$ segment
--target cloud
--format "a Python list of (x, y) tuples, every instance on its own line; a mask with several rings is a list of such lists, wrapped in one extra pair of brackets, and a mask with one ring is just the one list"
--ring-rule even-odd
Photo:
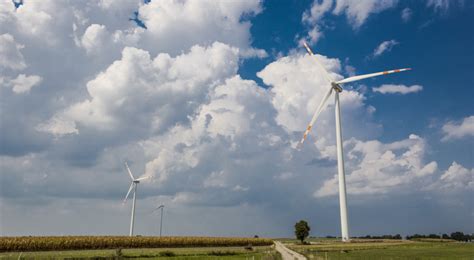
[(449, 0), (427, 0), (426, 5), (428, 6), (426, 7), (431, 7), (436, 11), (442, 11), (444, 12), (448, 10), (450, 6), (450, 2), (453, 2)]
[(70, 134), (79, 134), (78, 130), (74, 121), (69, 121), (58, 117), (54, 117), (47, 121), (48, 122), (41, 123), (35, 127), (36, 130), (44, 132), (50, 133), (56, 136), (60, 136)]
[(196, 44), (206, 45), (215, 41), (219, 41), (225, 43), (244, 49), (250, 46), (250, 30), (251, 23), (246, 19), (262, 12), (261, 1), (253, 0), (217, 3), (211, 0), (205, 0), (198, 3), (193, 1), (152, 1), (148, 4), (142, 5), (139, 9), (140, 16), (148, 29), (136, 32), (140, 35), (144, 47), (152, 50), (158, 41), (160, 49), (172, 54), (176, 54), (176, 50), (185, 50)]
[(437, 181), (428, 187), (428, 189), (435, 190), (439, 190), (452, 193), (459, 192), (466, 190), (470, 190), (474, 191), (474, 168), (470, 169), (466, 168), (454, 161), (451, 165), (441, 176)]
[(319, 39), (323, 36), (322, 30), (319, 24), (320, 24), (323, 17), (333, 6), (333, 0), (323, 0), (322, 2), (314, 1), (312, 4), (310, 9), (304, 12), (302, 18), (302, 22), (310, 27), (307, 36), (299, 40), (299, 45), (302, 46), (304, 41), (308, 42), (312, 45), (316, 44)]
[[(319, 77), (323, 72), (319, 70), (317, 66), (314, 66), (314, 62), (312, 57), (308, 55), (292, 56), (284, 57), (268, 65), (261, 71), (257, 74), (263, 81), (266, 85), (275, 86), (269, 90), (273, 93), (272, 101), (273, 105), (278, 112), (276, 122), (290, 131), (300, 131), (306, 127), (308, 118), (310, 118), (316, 109), (323, 94), (327, 88), (328, 84), (323, 77)], [(341, 69), (340, 61), (336, 59), (330, 59), (324, 56), (316, 55), (316, 56), (328, 72), (329, 70), (333, 78), (343, 78), (338, 73)]]
[(412, 18), (413, 12), (410, 8), (406, 7), (408, 8), (404, 8), (401, 13), (401, 17), (404, 22), (408, 22)]
[(12, 87), (12, 91), (17, 94), (21, 94), (30, 92), (31, 88), (38, 85), (40, 83), (41, 83), (42, 79), (40, 76), (34, 75), (27, 76), (24, 74), (20, 74), (19, 76), (14, 79), (10, 80), (5, 84), (7, 85), (11, 87)]
[(27, 66), (25, 62), (24, 58), (20, 50), (25, 47), (22, 45), (17, 43), (12, 35), (11, 36), (9, 33), (0, 35), (0, 66), (14, 70), (21, 70), (26, 68)]
[(324, 23), (323, 17), (330, 12), (335, 15), (345, 14), (349, 23), (351, 24), (354, 30), (359, 29), (365, 22), (371, 14), (376, 14), (388, 9), (395, 7), (398, 3), (398, 0), (386, 0), (382, 1), (372, 0), (355, 1), (343, 0), (314, 0), (309, 10), (305, 11), (302, 16), (302, 22), (309, 27), (307, 36), (304, 37), (298, 40), (301, 44), (302, 41), (307, 41), (314, 45), (324, 35), (323, 31)]
[(55, 1), (47, 0), (40, 2), (32, 1), (26, 4), (23, 4), (19, 9), (12, 8), (6, 5), (14, 5), (10, 2), (6, 1), (2, 1), (1, 21), (5, 23), (6, 26), (16, 29), (22, 37), (33, 37), (48, 45), (53, 45), (58, 43), (58, 35), (55, 35), (56, 30), (65, 26), (64, 24), (57, 23), (53, 17), (58, 17), (66, 14), (61, 12), (62, 6), (66, 5), (66, 3), (58, 3)]
[(205, 48), (198, 46), (193, 47), (190, 52), (173, 58), (166, 54), (159, 54), (156, 58), (152, 59), (147, 51), (130, 47), (124, 48), (121, 59), (116, 61), (94, 79), (87, 83), (87, 88), (90, 98), (81, 102), (74, 104), (59, 113), (60, 117), (79, 123), (84, 126), (102, 129), (141, 128), (151, 132), (166, 128), (176, 123), (187, 119), (187, 115), (191, 113), (206, 96), (207, 88), (218, 83), (221, 79), (234, 74), (238, 68), (239, 50), (221, 43), (214, 43), (211, 47)]
[(310, 43), (308, 44), (316, 44), (319, 39), (324, 35), (318, 26), (316, 26), (308, 32), (308, 37), (307, 35), (306, 39), (301, 39), (299, 43), (299, 46), (303, 46), (303, 41), (306, 41)]
[(371, 14), (375, 14), (394, 7), (398, 4), (398, 0), (383, 0), (385, 1), (369, 0), (356, 1), (346, 0), (337, 0), (336, 5), (333, 11), (334, 14), (338, 15), (344, 12), (354, 29), (359, 28), (367, 19)]
[[(3, 134), (1, 152), (20, 154), (36, 151), (50, 141), (57, 142), (53, 149), (71, 149), (70, 153), (58, 152), (58, 156), (68, 155), (72, 159), (74, 154), (86, 163), (85, 153), (92, 164), (104, 144), (111, 145), (113, 137), (118, 137), (124, 130), (113, 131), (116, 135), (106, 135), (102, 138), (85, 126), (87, 122), (82, 122), (72, 114), (65, 114), (67, 108), (91, 98), (85, 85), (115, 61), (120, 59), (124, 48), (131, 47), (147, 51), (152, 57), (156, 57), (159, 53), (168, 54), (174, 57), (189, 50), (195, 45), (206, 47), (213, 44), (218, 37), (224, 43), (232, 41), (234, 46), (239, 45), (239, 55), (244, 58), (265, 57), (266, 51), (250, 47), (250, 19), (261, 11), (261, 1), (247, 1), (228, 5), (216, 6), (212, 0), (201, 5), (191, 1), (171, 2), (154, 1), (158, 8), (149, 11), (149, 17), (154, 16), (153, 12), (160, 12), (162, 25), (168, 24), (162, 34), (143, 30), (127, 19), (144, 4), (142, 0), (120, 2), (116, 1), (60, 2), (46, 0), (39, 3), (30, 0), (16, 10), (11, 1), (0, 1), (0, 17), (3, 33), (11, 36), (19, 50), (18, 69), (27, 69), (24, 75), (41, 75), (41, 91), (32, 91), (22, 99), (14, 98), (15, 93), (6, 88), (2, 88), (2, 109), (16, 112), (3, 116), (0, 130)], [(72, 142), (66, 145), (63, 141), (55, 141), (61, 131), (49, 136), (48, 132), (35, 130), (37, 125), (57, 122), (52, 118), (59, 118), (61, 122), (74, 122), (76, 131), (83, 131), (83, 135), (69, 135), (64, 139)], [(172, 22), (175, 16), (171, 13), (165, 17), (161, 12), (171, 6), (188, 10), (186, 15), (193, 13), (193, 9), (198, 9), (202, 12), (208, 12), (206, 16), (193, 17), (193, 21), (186, 24)], [(178, 35), (173, 36), (174, 29), (181, 24), (194, 35), (183, 41)], [(2, 86), (19, 75), (9, 68), (2, 77)], [(80, 149), (86, 149), (81, 144), (85, 139), (94, 140), (94, 144), (89, 146), (88, 151), (78, 154)], [(192, 106), (192, 100), (186, 100), (189, 104), (184, 107)], [(187, 115), (182, 114), (181, 122)], [(8, 55), (16, 53), (9, 50)], [(93, 115), (89, 118), (101, 118)], [(54, 17), (53, 22), (47, 17)], [(146, 131), (142, 128), (141, 135)], [(137, 134), (130, 136), (135, 139)], [(43, 65), (48, 60), (48, 66)]]
[[(352, 139), (344, 142), (345, 150), (347, 155), (346, 170), (346, 178), (347, 192), (350, 194), (381, 194), (408, 189), (417, 183), (424, 180), (425, 177), (434, 173), (437, 169), (437, 163), (433, 161), (425, 164), (423, 160), (426, 152), (426, 146), (424, 138), (412, 134), (406, 139), (399, 141), (385, 144), (375, 140), (367, 141), (356, 140)], [(322, 187), (315, 191), (314, 196), (321, 197), (336, 195), (338, 191), (338, 178), (336, 173), (333, 178), (325, 181)]]
[(81, 42), (81, 46), (85, 48), (88, 53), (98, 53), (98, 52), (102, 51), (102, 47), (107, 44), (110, 40), (111, 35), (109, 33), (104, 25), (94, 24), (92, 24), (87, 28), (82, 37)]
[(302, 21), (311, 24), (317, 24), (322, 18), (333, 6), (333, 0), (329, 0), (317, 1), (318, 0), (314, 1), (313, 2), (310, 9), (304, 12), (302, 17)]
[(404, 95), (406, 94), (419, 92), (423, 90), (423, 86), (419, 85), (406, 86), (404, 85), (384, 84), (379, 87), (376, 87), (372, 88), (373, 92), (378, 92), (382, 94), (400, 94)]
[(379, 45), (374, 51), (373, 53), (373, 57), (377, 57), (381, 55), (386, 52), (390, 52), (394, 46), (398, 45), (399, 43), (395, 40), (388, 40), (390, 41), (385, 41), (380, 44)]
[(444, 125), (443, 124), (442, 131), (444, 135), (441, 140), (443, 141), (447, 141), (456, 139), (460, 139), (465, 137), (474, 136), (474, 116), (471, 116), (464, 118), (463, 121), (458, 124), (454, 122), (449, 122)]

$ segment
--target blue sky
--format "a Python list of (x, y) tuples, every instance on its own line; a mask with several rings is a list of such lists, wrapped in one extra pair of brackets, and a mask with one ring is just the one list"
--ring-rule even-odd
[(166, 204), (164, 235), (292, 236), (292, 227), (297, 220), (306, 218), (312, 226), (312, 235), (339, 235), (339, 225), (335, 148), (334, 107), (331, 103), (323, 112), (303, 148), (295, 148), (327, 86), (322, 73), (300, 44), (306, 40), (331, 76), (339, 78), (411, 66), (411, 71), (368, 79), (344, 86), (341, 96), (348, 196), (350, 231), (352, 235), (469, 232), (473, 232), (474, 151), (473, 60), (474, 37), (472, 32), (474, 5), (468, 1), (427, 0), (423, 1), (346, 1), (342, 0), (306, 1), (123, 1), (24, 1), (21, 6), (5, 0), (0, 2), (0, 106), (1, 235), (127, 234), (131, 203), (120, 203), (130, 183), (123, 164), (127, 161), (135, 175), (150, 177), (139, 185), (136, 234), (156, 234), (156, 216), (149, 214), (155, 205)]

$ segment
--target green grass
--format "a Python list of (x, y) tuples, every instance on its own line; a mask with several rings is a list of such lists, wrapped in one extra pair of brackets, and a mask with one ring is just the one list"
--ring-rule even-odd
[(422, 260), (427, 259), (459, 259), (474, 260), (474, 243), (440, 242), (424, 242), (396, 240), (356, 240), (349, 243), (344, 243), (337, 241), (318, 241), (311, 245), (296, 245), (298, 244), (286, 245), (290, 248), (308, 257), (308, 259), (337, 259), (418, 259)]
[[(135, 259), (169, 259), (178, 260), (191, 259), (195, 260), (204, 259), (248, 259), (263, 260), (281, 259), (279, 254), (270, 246), (253, 247), (252, 252), (242, 247), (216, 247), (194, 248), (175, 248), (131, 249), (121, 249), (124, 258)], [(22, 259), (52, 259), (79, 258), (84, 259), (105, 258), (112, 259), (116, 254), (116, 250), (75, 250), (71, 251), (54, 251), (32, 252), (14, 252), (0, 253), (0, 259), (18, 259), (21, 253)], [(172, 256), (164, 256), (166, 255), (174, 255)]]

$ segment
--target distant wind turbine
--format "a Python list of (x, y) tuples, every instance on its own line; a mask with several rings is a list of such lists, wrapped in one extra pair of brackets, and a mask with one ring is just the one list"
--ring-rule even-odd
[(163, 211), (165, 206), (163, 205), (158, 206), (160, 207), (155, 208), (152, 212), (156, 211), (161, 209), (160, 226), (159, 233), (160, 239), (162, 235), (162, 231), (163, 215)]
[(135, 178), (132, 173), (127, 163), (125, 161), (125, 165), (129, 175), (130, 175), (131, 180), (131, 184), (129, 189), (124, 199), (123, 204), (127, 201), (129, 195), (133, 188), (133, 199), (131, 216), (130, 229), (129, 236), (133, 236), (134, 225), (135, 211), (136, 196), (137, 186), (140, 181), (149, 178), (147, 177)]
[[(340, 213), (341, 225), (342, 241), (349, 241), (349, 234), (348, 217), (346, 201), (346, 189), (344, 167), (342, 135), (340, 112), (339, 93), (343, 90), (341, 86), (343, 84), (377, 76), (400, 72), (410, 70), (410, 68), (399, 69), (380, 72), (350, 77), (339, 81), (334, 81), (329, 74), (319, 62), (316, 58), (316, 63), (323, 72), (323, 75), (329, 86), (325, 93), (321, 102), (317, 108), (298, 146), (301, 146), (307, 137), (319, 115), (324, 109), (333, 91), (335, 95), (335, 109), (336, 131), (337, 154), (338, 170), (339, 193)], [(304, 43), (305, 48), (311, 56), (315, 57), (312, 51), (308, 45)]]

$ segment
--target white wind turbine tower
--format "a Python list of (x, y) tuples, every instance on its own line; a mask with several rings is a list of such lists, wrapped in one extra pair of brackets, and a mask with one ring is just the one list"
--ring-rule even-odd
[(138, 182), (139, 184), (140, 182), (140, 181), (145, 179), (148, 177), (135, 178), (132, 173), (126, 161), (125, 164), (125, 165), (128, 172), (130, 176), (131, 180), (131, 184), (129, 189), (124, 199), (123, 203), (125, 203), (128, 198), (129, 195), (133, 188), (133, 199), (131, 216), (130, 229), (129, 236), (133, 236), (134, 223), (135, 213), (136, 194)]
[[(343, 90), (341, 86), (343, 84), (377, 76), (410, 70), (410, 68), (399, 69), (350, 77), (339, 81), (333, 81), (329, 74), (320, 63), (316, 59), (316, 62), (328, 83), (329, 87), (324, 95), (322, 100), (312, 118), (299, 144), (300, 147), (307, 137), (316, 120), (322, 111), (326, 106), (327, 101), (334, 91), (335, 96), (335, 113), (336, 133), (337, 153), (338, 171), (339, 193), (340, 212), (341, 224), (342, 241), (349, 241), (349, 235), (348, 218), (346, 200), (346, 191), (344, 167), (342, 135), (340, 113), (339, 93)], [(313, 52), (305, 42), (304, 44), (305, 48), (311, 56), (314, 56)]]

